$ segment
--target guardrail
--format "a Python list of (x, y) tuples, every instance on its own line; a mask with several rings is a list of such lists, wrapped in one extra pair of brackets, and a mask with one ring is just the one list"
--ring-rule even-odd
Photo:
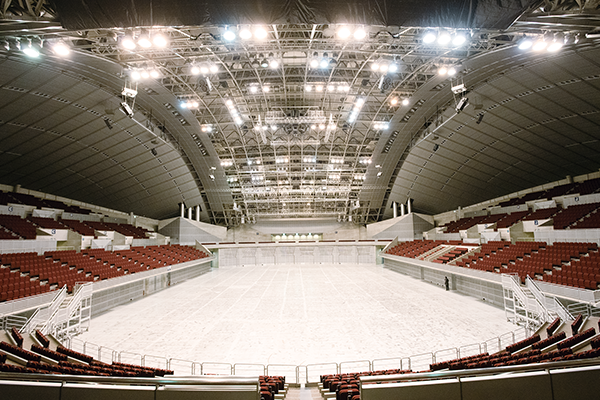
[(272, 375), (285, 376), (287, 384), (319, 383), (321, 375), (357, 372), (367, 372), (391, 369), (399, 369), (428, 370), (430, 364), (487, 352), (491, 354), (528, 337), (530, 333), (526, 328), (520, 328), (480, 343), (475, 343), (455, 348), (446, 349), (404, 357), (336, 362), (301, 365), (279, 364), (238, 363), (234, 364), (219, 362), (200, 362), (153, 355), (146, 355), (125, 351), (119, 352), (113, 349), (77, 339), (73, 337), (67, 338), (63, 344), (67, 347), (93, 357), (99, 361), (110, 363), (114, 361), (172, 370), (178, 375), (222, 375), (229, 376)]

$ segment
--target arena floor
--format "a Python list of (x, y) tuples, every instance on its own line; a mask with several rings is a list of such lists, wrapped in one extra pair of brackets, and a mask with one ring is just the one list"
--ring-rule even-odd
[(299, 365), (408, 356), (482, 342), (518, 328), (506, 320), (504, 311), (478, 300), (377, 266), (376, 265), (288, 265), (245, 267), (223, 267), (148, 297), (114, 309), (92, 319), (90, 330), (77, 338), (116, 350), (204, 362), (279, 364)]

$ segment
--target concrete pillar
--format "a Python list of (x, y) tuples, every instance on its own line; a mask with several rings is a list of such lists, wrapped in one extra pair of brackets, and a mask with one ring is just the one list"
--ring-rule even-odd
[(200, 205), (197, 205), (196, 208), (196, 221), (199, 222), (200, 222)]
[(405, 214), (405, 204), (401, 203), (403, 204), (400, 204), (401, 208), (401, 216), (404, 216)]
[(192, 217), (193, 207), (189, 207), (191, 208), (188, 208), (188, 219), (192, 220)]
[(411, 203), (411, 199), (409, 198), (408, 197), (407, 204), (407, 212), (409, 215), (412, 211)]
[(393, 213), (393, 218), (397, 218), (398, 214), (397, 203), (395, 202), (392, 203)]
[(185, 206), (183, 202), (181, 203), (180, 204), (180, 214), (181, 218), (184, 218), (185, 216)]
[(457, 213), (457, 219), (461, 219), (462, 217), (462, 211), (461, 206), (458, 206)]

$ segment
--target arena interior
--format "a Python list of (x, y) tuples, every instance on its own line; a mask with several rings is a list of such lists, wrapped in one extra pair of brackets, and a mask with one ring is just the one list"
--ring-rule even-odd
[(600, 6), (599, 0), (310, 1), (72, 0), (2, 0), (0, 12), (0, 394), (6, 399), (203, 399), (266, 400), (499, 399), (552, 400), (599, 397), (600, 387)]

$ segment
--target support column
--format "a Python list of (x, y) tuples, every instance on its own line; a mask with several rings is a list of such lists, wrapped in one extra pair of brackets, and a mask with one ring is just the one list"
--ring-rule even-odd
[(199, 222), (200, 222), (200, 205), (197, 205), (196, 208), (196, 221)]
[(409, 215), (412, 211), (411, 203), (411, 199), (409, 198), (408, 197), (407, 204), (407, 212)]
[(406, 212), (405, 211), (405, 204), (401, 203), (403, 204), (400, 204), (401, 208), (401, 216), (404, 216)]
[(181, 203), (180, 204), (180, 214), (181, 218), (184, 218), (185, 216), (185, 206), (183, 202)]
[(189, 208), (188, 209), (188, 219), (192, 220), (192, 216), (193, 208), (191, 207)]
[(397, 218), (398, 214), (397, 203), (395, 202), (392, 203), (393, 213), (393, 218)]

